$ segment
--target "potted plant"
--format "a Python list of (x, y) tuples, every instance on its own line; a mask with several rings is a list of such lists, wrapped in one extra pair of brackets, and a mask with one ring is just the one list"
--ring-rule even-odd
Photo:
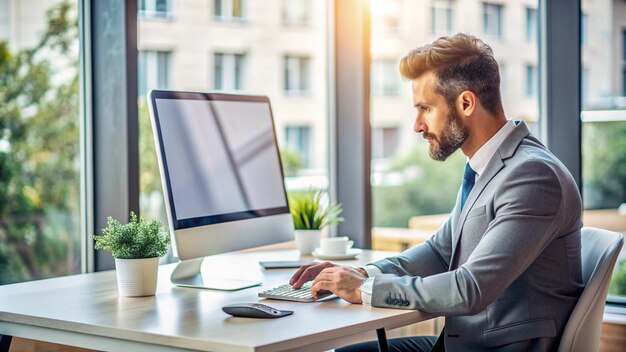
[(102, 230), (102, 234), (98, 236), (93, 235), (89, 236), (95, 241), (95, 249), (110, 250), (115, 260), (118, 288), (120, 295), (129, 297), (150, 296), (154, 295), (156, 291), (157, 272), (159, 258), (167, 253), (170, 238), (169, 233), (159, 221), (153, 220), (149, 222), (138, 218), (135, 213), (131, 211), (129, 224), (122, 224), (112, 217), (108, 217), (107, 227)]
[(342, 208), (340, 204), (335, 203), (331, 203), (326, 206), (322, 200), (322, 191), (306, 191), (308, 192), (294, 194), (289, 196), (289, 205), (294, 224), (296, 244), (302, 255), (310, 255), (315, 248), (320, 246), (321, 231), (327, 226), (341, 222), (344, 219), (338, 216), (342, 213)]

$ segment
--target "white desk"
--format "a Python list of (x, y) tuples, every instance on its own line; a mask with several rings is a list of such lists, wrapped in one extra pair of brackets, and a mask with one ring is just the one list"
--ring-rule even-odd
[[(110, 271), (0, 286), (0, 334), (20, 337), (100, 350), (119, 351), (181, 351), (188, 350), (221, 351), (280, 351), (284, 350), (317, 351), (339, 347), (359, 340), (366, 331), (371, 334), (377, 329), (398, 327), (433, 318), (417, 311), (376, 308), (353, 304), (337, 299), (321, 303), (301, 303), (261, 299), (256, 296), (259, 291), (288, 282), (295, 269), (263, 270), (258, 264), (258, 260), (299, 260), (299, 254), (294, 250), (239, 252), (205, 258), (205, 268), (214, 268), (217, 275), (221, 271), (224, 276), (263, 281), (263, 286), (232, 292), (225, 292), (172, 286), (168, 278), (174, 265), (160, 266), (156, 296), (140, 298), (118, 298), (115, 271)], [(221, 306), (232, 303), (258, 301), (281, 309), (294, 310), (294, 315), (277, 319), (259, 319), (232, 317), (222, 312)], [(364, 251), (357, 260), (337, 262), (349, 265), (361, 265), (388, 256), (386, 252)]]

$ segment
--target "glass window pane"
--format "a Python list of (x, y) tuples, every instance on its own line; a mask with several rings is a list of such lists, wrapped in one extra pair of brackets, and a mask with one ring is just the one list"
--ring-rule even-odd
[[(233, 93), (269, 96), (274, 116), (275, 128), (286, 176), (285, 181), (288, 192), (307, 190), (311, 187), (326, 189), (328, 185), (327, 167), (328, 161), (328, 97), (329, 85), (327, 61), (328, 51), (328, 1), (291, 0), (296, 17), (305, 16), (310, 24), (306, 29), (283, 25), (284, 0), (270, 0), (259, 3), (242, 0), (216, 0), (195, 2), (175, 1), (176, 21), (148, 21), (140, 16), (138, 24), (139, 75), (143, 91), (159, 87), (176, 90), (201, 91), (228, 91)], [(161, 184), (146, 99), (140, 95), (138, 101), (140, 111), (141, 211), (143, 215), (166, 222)], [(157, 53), (159, 67), (150, 70), (149, 52)], [(219, 21), (209, 21), (198, 13), (208, 14)], [(228, 21), (240, 17), (247, 21)], [(293, 96), (285, 92), (297, 92)]]
[[(431, 234), (444, 222), (454, 205), (461, 182), (466, 158), (459, 150), (444, 162), (434, 161), (429, 156), (427, 142), (413, 131), (415, 114), (410, 82), (401, 79), (398, 67), (400, 59), (417, 46), (428, 44), (440, 36), (464, 32), (475, 35), (491, 46), (499, 66), (501, 79), (500, 88), (505, 113), (508, 119), (524, 120), (533, 132), (537, 136), (538, 107), (537, 76), (538, 49), (536, 32), (533, 40), (528, 40), (527, 10), (537, 8), (538, 1), (491, 3), (478, 0), (461, 1), (405, 1), (395, 15), (399, 18), (419, 18), (427, 20), (405, 21), (400, 32), (389, 31), (375, 25), (383, 21), (382, 16), (388, 16), (391, 9), (383, 9), (386, 2), (371, 1), (371, 102), (370, 119), (372, 127), (372, 155), (371, 174), (373, 219), (372, 242), (375, 249), (401, 250), (416, 242), (407, 242), (407, 238), (424, 238), (425, 234)], [(500, 40), (503, 36), (503, 19), (508, 14), (517, 20), (507, 23), (506, 33), (512, 40)], [(447, 28), (451, 28), (450, 33), (445, 33)], [(472, 12), (475, 16), (464, 16)]]
[[(0, 56), (2, 60), (0, 67), (0, 150), (0, 284), (79, 273), (81, 269), (81, 254), (82, 242), (80, 210), (80, 168), (82, 164), (79, 153), (79, 44), (76, 2), (47, 1), (45, 7), (37, 1), (5, 1), (0, 4)], [(54, 28), (48, 27), (49, 23), (58, 24)]]
[(144, 18), (167, 18), (170, 14), (170, 0), (141, 0), (139, 3), (139, 15)]
[(483, 3), (483, 32), (486, 36), (494, 38), (501, 39), (503, 35), (502, 32), (502, 27), (503, 5), (487, 3)]
[[(584, 213), (583, 217), (584, 225), (626, 233), (626, 89), (624, 89), (626, 81), (626, 3), (622, 1), (598, 2), (584, 0), (582, 4), (583, 20), (581, 31), (582, 73), (581, 89), (583, 93), (582, 132), (582, 174)], [(617, 301), (626, 302), (626, 249), (622, 249), (622, 253), (619, 258), (614, 271), (609, 291), (608, 301)]]
[(539, 28), (538, 17), (537, 15), (538, 13), (536, 8), (526, 8), (526, 39), (529, 41), (536, 41), (538, 37), (538, 30)]

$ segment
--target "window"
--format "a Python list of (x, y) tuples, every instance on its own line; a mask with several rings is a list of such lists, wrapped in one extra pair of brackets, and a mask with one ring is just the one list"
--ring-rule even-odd
[(169, 88), (170, 56), (170, 52), (158, 51), (140, 51), (138, 57), (138, 86), (139, 96), (146, 96), (149, 89), (165, 89)]
[(400, 93), (401, 83), (401, 79), (398, 72), (398, 62), (394, 60), (375, 60), (372, 62), (371, 85), (372, 94), (379, 96), (395, 96)]
[(234, 91), (244, 89), (244, 81), (243, 74), (244, 76), (245, 54), (237, 54), (215, 53), (214, 56), (214, 68), (213, 72), (214, 82), (213, 88), (217, 90)]
[(502, 27), (503, 5), (487, 3), (483, 3), (483, 33), (491, 37), (501, 39), (503, 38)]
[(80, 273), (83, 260), (81, 252), (86, 240), (86, 234), (81, 232), (81, 199), (80, 174), (83, 163), (80, 158), (79, 77), (79, 36), (77, 22), (78, 7), (75, 1), (48, 1), (25, 9), (21, 2), (4, 2), (0, 9), (0, 17), (4, 23), (0, 27), (0, 81), (2, 85), (0, 97), (0, 285), (17, 282)]
[(245, 9), (245, 0), (214, 0), (214, 18), (221, 20), (240, 20), (246, 18)]
[(284, 59), (284, 91), (289, 94), (296, 94), (307, 93), (311, 90), (310, 81), (310, 58), (305, 56), (291, 56), (287, 55)]
[[(596, 227), (618, 232), (626, 233), (626, 144), (626, 35), (626, 7), (623, 2), (600, 3), (583, 1), (581, 23), (581, 49), (582, 53), (581, 74), (583, 99), (582, 124), (582, 154), (583, 222), (585, 226)], [(626, 305), (626, 248), (623, 248), (615, 266), (609, 289), (608, 302)], [(607, 305), (607, 311), (614, 309), (611, 305)]]
[(431, 34), (436, 35), (447, 34), (451, 34), (453, 31), (453, 5), (452, 0), (435, 0), (431, 9)]
[(538, 30), (539, 26), (538, 21), (538, 13), (536, 8), (526, 8), (526, 37), (527, 41), (532, 42), (536, 42), (538, 39)]
[[(334, 83), (328, 79), (328, 38), (332, 37), (327, 17), (329, 2), (305, 0), (270, 0), (263, 2), (251, 2), (244, 0), (170, 1), (170, 6), (176, 9), (176, 20), (155, 22), (144, 17), (138, 17), (138, 51), (167, 49), (167, 68), (153, 69), (151, 79), (140, 80), (141, 93), (166, 83), (167, 89), (194, 91), (223, 91), (266, 96), (270, 98), (278, 142), (282, 152), (287, 149), (287, 127), (309, 128), (289, 133), (290, 143), (300, 147), (296, 152), (283, 154), (283, 166), (289, 166), (295, 171), (286, 178), (287, 192), (306, 190), (310, 187), (324, 190), (329, 186), (328, 167), (329, 93)], [(160, 177), (146, 99), (142, 97), (138, 100), (139, 114), (140, 209), (142, 216), (167, 222)], [(309, 21), (305, 31), (285, 27), (283, 15), (290, 19)], [(139, 55), (139, 75), (148, 76), (142, 68), (147, 56)], [(167, 81), (156, 79), (163, 70), (167, 71)], [(247, 6), (253, 4), (258, 11), (252, 17)], [(298, 165), (301, 154), (306, 165)], [(203, 14), (209, 14), (213, 21), (207, 21)], [(284, 161), (295, 154), (291, 164)], [(230, 25), (237, 24), (245, 20), (245, 25)], [(158, 59), (153, 59), (156, 68)]]
[(299, 159), (299, 165), (303, 168), (307, 168), (311, 165), (310, 161), (311, 143), (310, 135), (311, 129), (309, 126), (287, 126), (285, 129), (285, 143), (288, 149), (298, 154)]
[(283, 24), (289, 26), (294, 26), (305, 25), (309, 24), (310, 20), (310, 15), (311, 7), (310, 0), (282, 0), (282, 12)]
[[(398, 67), (399, 60), (417, 46), (426, 44), (440, 34), (436, 31), (464, 32), (472, 33), (490, 45), (494, 50), (500, 71), (500, 89), (505, 111), (509, 119), (523, 120), (532, 128), (538, 122), (537, 65), (538, 59), (537, 40), (526, 43), (528, 23), (524, 22), (527, 9), (536, 9), (539, 1), (506, 1), (506, 9), (512, 14), (518, 14), (520, 20), (508, 22), (506, 32), (512, 38), (520, 38), (524, 45), (520, 46), (520, 42), (497, 40), (503, 37), (504, 6), (497, 4), (503, 2), (496, 0), (485, 2), (480, 0), (464, 1), (402, 1), (402, 18), (421, 19), (402, 22), (402, 31), (389, 31), (377, 24), (385, 10), (376, 6), (376, 0), (370, 1), (372, 16), (370, 53), (371, 71), (370, 121), (373, 127), (371, 136), (372, 154), (370, 177), (372, 188), (372, 243), (374, 249), (400, 250), (406, 247), (403, 238), (417, 237), (419, 233), (430, 232), (444, 221), (452, 209), (461, 183), (465, 161), (464, 155), (460, 152), (453, 154), (443, 163), (431, 159), (428, 154), (428, 143), (413, 131), (415, 112), (412, 103), (410, 82), (402, 80)], [(465, 10), (474, 7), (478, 16), (461, 16), (461, 7)], [(531, 96), (526, 97), (526, 85), (527, 65), (531, 67), (529, 89)]]
[(532, 98), (537, 97), (538, 85), (538, 80), (537, 67), (534, 65), (526, 65), (526, 97)]
[(140, 0), (139, 7), (139, 13), (141, 17), (148, 18), (166, 18), (170, 16), (170, 0)]
[(385, 159), (391, 157), (396, 151), (398, 147), (399, 143), (399, 128), (395, 127), (378, 127), (372, 129), (372, 159)]
[(390, 31), (398, 31), (401, 25), (401, 19), (403, 4), (403, 0), (371, 0), (372, 25), (379, 29)]

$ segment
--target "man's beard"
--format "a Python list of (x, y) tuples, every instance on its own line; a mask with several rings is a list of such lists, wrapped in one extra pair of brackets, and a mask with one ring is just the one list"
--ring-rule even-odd
[(432, 159), (439, 161), (444, 161), (464, 143), (469, 134), (466, 127), (461, 124), (460, 118), (454, 108), (451, 108), (446, 125), (439, 136), (426, 132), (423, 135), (424, 138), (431, 138), (432, 140), (429, 150), (429, 154)]

